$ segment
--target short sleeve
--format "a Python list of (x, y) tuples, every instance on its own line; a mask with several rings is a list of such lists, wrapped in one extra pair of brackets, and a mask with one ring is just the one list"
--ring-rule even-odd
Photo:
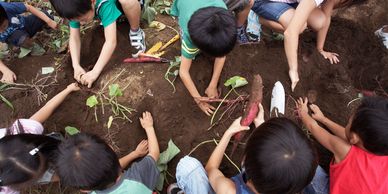
[(183, 37), (181, 43), (181, 54), (188, 59), (194, 59), (197, 54), (199, 53), (199, 49), (192, 44), (191, 40), (186, 33), (183, 33)]
[(120, 10), (118, 8), (115, 2), (116, 1), (108, 1), (104, 3), (103, 3), (97, 13), (98, 17), (101, 21), (102, 24), (104, 28), (115, 22), (122, 14)]
[(12, 15), (12, 16), (24, 13), (27, 11), (27, 8), (24, 3), (20, 2), (14, 2), (10, 3), (1, 3), (1, 4), (7, 13), (8, 15)]
[(73, 28), (80, 28), (80, 23), (76, 21), (70, 21), (69, 24), (70, 27)]
[(315, 0), (316, 5), (317, 7), (321, 5), (324, 0)]
[(179, 10), (177, 4), (178, 4), (178, 0), (174, 0), (173, 5), (172, 3), (170, 14), (171, 16), (175, 16), (178, 17), (179, 15)]
[[(19, 119), (12, 125), (12, 129), (11, 133), (14, 135), (19, 133), (19, 132), (23, 130), (25, 133), (34, 134), (42, 134), (44, 129), (41, 123), (38, 122), (34, 120), (28, 119)], [(19, 127), (18, 121), (19, 122), (23, 129), (19, 129), (20, 125)]]
[(151, 156), (147, 156), (138, 162), (133, 163), (131, 167), (124, 173), (124, 178), (127, 179), (141, 183), (148, 187), (151, 191), (152, 190), (154, 189), (157, 183), (159, 176), (160, 173), (153, 158)]

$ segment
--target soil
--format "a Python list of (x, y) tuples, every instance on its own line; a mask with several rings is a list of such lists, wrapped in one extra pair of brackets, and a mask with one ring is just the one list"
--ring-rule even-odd
[[(344, 14), (338, 14), (332, 21), (325, 48), (340, 55), (340, 64), (332, 65), (315, 50), (316, 34), (308, 30), (301, 36), (299, 50), (299, 68), (301, 80), (294, 93), (290, 91), (290, 82), (288, 76), (288, 68), (282, 41), (274, 41), (264, 37), (260, 44), (237, 46), (228, 57), (219, 83), (224, 95), (228, 89), (222, 85), (229, 78), (236, 75), (244, 76), (249, 82), (257, 72), (262, 76), (264, 85), (263, 105), (268, 119), (272, 86), (277, 81), (281, 81), (286, 89), (287, 101), (286, 116), (298, 122), (294, 113), (295, 107), (295, 99), (302, 96), (311, 97), (327, 116), (340, 124), (345, 125), (349, 116), (358, 103), (347, 104), (357, 98), (359, 92), (371, 91), (379, 95), (384, 95), (384, 91), (388, 91), (388, 52), (373, 33), (377, 26), (370, 25), (367, 21), (360, 23), (345, 18)], [(97, 92), (105, 83), (125, 68), (125, 72), (115, 81), (122, 87), (128, 85), (118, 102), (137, 110), (128, 117), (134, 122), (115, 120), (111, 128), (107, 130), (107, 120), (112, 113), (110, 108), (105, 108), (105, 114), (101, 114), (101, 107), (97, 109), (98, 122), (96, 122), (93, 109), (88, 108), (85, 103), (87, 98), (94, 94), (89, 90), (85, 89), (70, 95), (65, 101), (44, 124), (47, 133), (54, 131), (63, 133), (66, 126), (76, 127), (82, 131), (97, 134), (105, 138), (116, 150), (120, 157), (135, 149), (136, 145), (146, 136), (140, 125), (138, 119), (143, 111), (149, 111), (153, 114), (155, 127), (161, 150), (165, 150), (170, 139), (181, 149), (181, 153), (169, 163), (169, 172), (175, 175), (175, 167), (180, 158), (187, 154), (197, 145), (205, 140), (219, 139), (232, 121), (242, 113), (242, 103), (222, 122), (209, 130), (210, 118), (200, 111), (179, 78), (175, 81), (176, 93), (163, 77), (169, 65), (160, 63), (122, 64), (124, 58), (130, 57), (130, 49), (128, 39), (128, 23), (121, 23), (118, 27), (118, 45), (113, 56), (92, 89)], [(66, 55), (64, 61), (60, 66), (55, 58), (64, 57), (63, 55), (47, 55), (39, 57), (28, 57), (7, 62), (18, 77), (18, 83), (29, 83), (39, 77), (41, 68), (49, 66), (57, 67), (57, 84), (47, 87), (43, 91), (48, 94), (48, 100), (74, 81), (70, 59)], [(8, 126), (17, 118), (28, 118), (43, 105), (38, 102), (36, 90), (9, 90), (1, 93), (13, 103), (15, 110), (11, 110), (4, 103), (0, 103), (0, 126)], [(91, 68), (97, 59), (104, 40), (102, 27), (90, 29), (83, 37), (81, 62), (86, 69)], [(191, 75), (199, 91), (203, 94), (211, 78), (213, 59), (200, 54), (192, 65)], [(166, 42), (176, 34), (170, 28), (158, 33), (155, 29), (145, 28), (148, 48), (159, 41)], [(192, 155), (205, 164), (215, 146), (215, 143), (208, 143), (198, 148)], [(178, 41), (167, 49), (166, 58), (171, 59), (180, 54), (180, 45)], [(225, 159), (222, 164), (223, 171), (229, 176), (236, 174), (236, 169)], [(72, 191), (49, 187), (40, 188), (41, 193), (72, 193)], [(319, 146), (322, 165), (327, 167), (331, 155)], [(244, 146), (240, 145), (231, 159), (239, 166)], [(170, 17), (160, 16), (157, 20), (176, 28), (177, 24)], [(237, 89), (240, 94), (248, 94), (249, 86)], [(378, 17), (379, 22), (387, 21), (384, 10)], [(169, 177), (168, 182), (174, 182), (174, 177)], [(230, 145), (227, 154), (232, 150)], [(358, 13), (350, 13), (358, 16)], [(225, 110), (225, 106), (219, 113)], [(362, 10), (371, 9), (367, 7)]]

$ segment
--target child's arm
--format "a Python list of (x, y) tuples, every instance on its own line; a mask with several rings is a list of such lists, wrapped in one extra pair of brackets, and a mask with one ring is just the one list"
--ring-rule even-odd
[(155, 161), (158, 161), (160, 153), (158, 142), (155, 132), (153, 124), (153, 119), (151, 113), (147, 112), (144, 112), (142, 118), (140, 118), (140, 121), (142, 126), (146, 132), (148, 140), (148, 155), (152, 157)]
[(290, 23), (284, 33), (284, 45), (288, 63), (289, 67), (289, 74), (291, 81), (291, 88), (293, 92), (296, 86), (299, 81), (298, 68), (298, 57), (297, 59), (298, 51), (297, 53), (298, 48), (299, 34), (301, 30), (304, 26), (309, 16), (313, 10), (316, 6), (315, 1), (311, 0), (301, 0), (298, 6)]
[(299, 116), (308, 130), (309, 130), (319, 143), (334, 154), (334, 156), (336, 163), (337, 163), (341, 161), (345, 158), (351, 147), (351, 145), (342, 139), (336, 136), (331, 134), (327, 131), (318, 125), (318, 123), (308, 114), (308, 110), (307, 105), (308, 101), (306, 97), (305, 99), (299, 98), (297, 104)]
[(241, 131), (248, 130), (250, 127), (240, 125), (241, 117), (236, 119), (229, 128), (224, 134), (219, 143), (213, 152), (208, 161), (205, 168), (208, 174), (209, 180), (212, 187), (216, 193), (235, 193), (236, 191), (233, 181), (226, 177), (224, 175), (219, 169), (221, 163), (226, 149), (233, 135)]
[(119, 162), (122, 169), (126, 168), (131, 162), (138, 158), (143, 157), (148, 153), (148, 141), (146, 140), (142, 140), (138, 145), (136, 149), (127, 155), (119, 159)]
[(335, 135), (339, 137), (345, 141), (347, 141), (347, 138), (345, 132), (345, 128), (329, 119), (321, 112), (320, 108), (316, 105), (313, 104), (309, 106), (312, 111), (312, 117), (316, 120), (320, 122), (329, 128)]
[(213, 74), (210, 82), (208, 87), (205, 91), (205, 93), (208, 97), (213, 98), (218, 98), (219, 96), (218, 92), (217, 87), (222, 70), (225, 63), (226, 57), (216, 57), (215, 60), (213, 70)]
[(47, 25), (53, 29), (57, 29), (57, 23), (41, 11), (32, 6), (28, 4), (25, 4), (27, 11), (31, 12), (32, 14), (36, 16), (42, 20), (47, 23)]
[(48, 119), (59, 105), (63, 102), (68, 95), (74, 91), (78, 91), (80, 90), (79, 86), (75, 83), (73, 83), (69, 85), (68, 84), (67, 88), (62, 91), (55, 96), (51, 99), (38, 111), (31, 117), (29, 118), (31, 119), (40, 122), (38, 123), (42, 123)]
[(197, 104), (202, 111), (209, 116), (212, 114), (215, 109), (214, 107), (209, 104), (208, 103), (199, 101), (198, 98), (201, 97), (190, 75), (190, 73), (189, 71), (192, 63), (192, 59), (185, 58), (182, 54), (181, 59), (181, 63), (180, 67), (179, 72), (180, 77), (185, 86), (188, 90), (191, 95), (194, 99)]
[(0, 81), (6, 83), (14, 83), (14, 82), (17, 78), (15, 73), (12, 71), (0, 60), (0, 72), (3, 74), (1, 79)]
[(108, 26), (104, 28), (105, 40), (105, 42), (103, 46), (99, 57), (93, 69), (82, 76), (81, 81), (82, 84), (88, 86), (88, 88), (92, 88), (91, 87), (94, 82), (99, 76), (107, 63), (110, 59), (116, 47), (117, 41), (117, 37), (116, 30), (117, 32), (116, 26), (116, 22), (114, 22)]
[(332, 11), (334, 7), (335, 3), (335, 0), (328, 0), (323, 3), (322, 8), (321, 8), (325, 15), (326, 19), (326, 21), (324, 25), (317, 33), (317, 49), (324, 58), (329, 60), (331, 64), (338, 63), (339, 61), (338, 56), (340, 56), (336, 53), (335, 53), (324, 51), (324, 46), (329, 27), (330, 27)]
[(72, 61), (72, 65), (74, 70), (74, 79), (78, 81), (76, 82), (81, 82), (81, 77), (86, 73), (84, 69), (81, 67), (80, 62), (81, 41), (80, 36), (80, 29), (78, 28), (74, 28), (70, 27), (70, 31), (69, 44), (70, 53)]

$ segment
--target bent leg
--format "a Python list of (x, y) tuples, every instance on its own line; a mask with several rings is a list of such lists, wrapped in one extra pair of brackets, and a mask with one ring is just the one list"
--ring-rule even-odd
[(137, 0), (119, 0), (125, 15), (128, 20), (129, 24), (130, 22), (130, 27), (132, 31), (136, 31), (138, 30), (140, 26), (141, 8), (140, 2)]
[(323, 11), (319, 8), (315, 8), (310, 15), (307, 21), (309, 27), (310, 26), (314, 31), (318, 31), (325, 25), (326, 19), (326, 17)]

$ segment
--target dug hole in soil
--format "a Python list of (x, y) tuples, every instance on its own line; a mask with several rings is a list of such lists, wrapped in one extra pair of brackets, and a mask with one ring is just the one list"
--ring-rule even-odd
[[(300, 81), (295, 92), (290, 92), (290, 82), (288, 76), (288, 68), (282, 41), (273, 41), (264, 37), (260, 44), (237, 46), (227, 58), (220, 80), (220, 87), (224, 96), (229, 89), (222, 85), (229, 78), (236, 75), (244, 77), (250, 82), (254, 74), (258, 73), (262, 76), (264, 85), (263, 105), (265, 109), (265, 118), (269, 118), (269, 109), (272, 87), (276, 81), (281, 81), (286, 89), (286, 116), (301, 124), (294, 114), (296, 98), (308, 95), (328, 117), (345, 126), (350, 113), (357, 105), (357, 101), (347, 104), (357, 98), (360, 91), (367, 90), (382, 95), (388, 90), (388, 53), (374, 35), (372, 28), (365, 28), (365, 25), (334, 16), (325, 46), (326, 50), (336, 52), (340, 55), (340, 64), (332, 65), (315, 50), (316, 37), (315, 32), (307, 31), (300, 37), (299, 52), (299, 65)], [(128, 116), (133, 122), (116, 119), (109, 130), (107, 126), (108, 119), (112, 114), (110, 107), (106, 106), (104, 115), (99, 105), (97, 111), (98, 122), (96, 122), (93, 109), (86, 106), (86, 99), (94, 93), (87, 90), (72, 93), (44, 125), (47, 133), (54, 131), (64, 133), (65, 126), (73, 126), (84, 132), (93, 133), (105, 138), (121, 157), (135, 149), (137, 145), (146, 135), (138, 120), (142, 112), (148, 111), (152, 113), (161, 151), (165, 150), (170, 139), (180, 148), (181, 153), (170, 162), (168, 172), (174, 175), (177, 162), (201, 142), (214, 139), (218, 140), (233, 120), (242, 114), (243, 104), (239, 106), (220, 123), (209, 130), (210, 120), (197, 106), (179, 78), (175, 82), (176, 91), (174, 94), (172, 87), (164, 78), (168, 65), (159, 63), (125, 64), (121, 61), (130, 56), (130, 48), (128, 38), (128, 23), (120, 23), (118, 29), (118, 45), (111, 59), (92, 89), (97, 92), (109, 80), (125, 70), (116, 82), (122, 87), (127, 86), (118, 102), (137, 110)], [(6, 98), (10, 99), (16, 109), (13, 111), (3, 103), (0, 104), (0, 123), (2, 127), (9, 126), (16, 118), (28, 118), (43, 105), (38, 103), (36, 90), (9, 90), (2, 93)], [(30, 83), (43, 67), (55, 65), (57, 55), (47, 55), (40, 57), (28, 57), (11, 61), (11, 68), (18, 76), (18, 83)], [(90, 69), (96, 61), (104, 41), (103, 28), (97, 27), (86, 33), (82, 40), (82, 63), (85, 69)], [(199, 91), (203, 94), (211, 78), (213, 63), (213, 59), (200, 54), (193, 63), (190, 73)], [(58, 68), (57, 77), (58, 84), (44, 89), (49, 99), (74, 81), (70, 59), (66, 59), (64, 64)], [(145, 28), (147, 44), (149, 48), (158, 41), (166, 42), (176, 34), (168, 28), (160, 32), (150, 28)], [(198, 149), (191, 155), (205, 164), (215, 146), (214, 142), (198, 147)], [(178, 42), (167, 48), (165, 57), (171, 59), (180, 54), (180, 44)], [(237, 173), (236, 169), (225, 159), (220, 167), (230, 177)], [(244, 144), (241, 144), (231, 159), (240, 167)], [(331, 155), (321, 147), (321, 164), (327, 167)], [(159, 16), (158, 20), (177, 29), (177, 23), (167, 16)], [(248, 94), (251, 85), (236, 89), (241, 94)], [(58, 189), (48, 190), (44, 193), (59, 193)], [(168, 183), (175, 182), (174, 177), (168, 177)], [(218, 112), (218, 116), (225, 110), (225, 106)], [(72, 193), (77, 191), (68, 190), (64, 193)], [(231, 146), (225, 152), (230, 154)], [(31, 194), (31, 189), (24, 192)]]

